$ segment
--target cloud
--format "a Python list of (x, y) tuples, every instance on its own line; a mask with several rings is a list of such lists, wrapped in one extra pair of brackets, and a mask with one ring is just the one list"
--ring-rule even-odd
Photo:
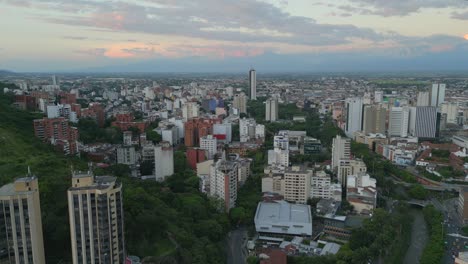
[(105, 55), (106, 49), (104, 48), (92, 48), (94, 49), (89, 49), (75, 50), (74, 52), (79, 55), (91, 56), (94, 57), (101, 57)]
[(78, 40), (87, 40), (88, 38), (89, 37), (79, 36), (62, 36), (63, 39)]
[(395, 16), (406, 16), (420, 11), (426, 8), (468, 8), (468, 2), (463, 0), (348, 0), (354, 4), (352, 5), (344, 5), (337, 7), (340, 9), (349, 12), (353, 11), (360, 14), (369, 15), (378, 15), (386, 17)]
[(466, 12), (453, 12), (452, 14), (452, 18), (462, 20), (468, 20), (468, 11), (464, 11)]

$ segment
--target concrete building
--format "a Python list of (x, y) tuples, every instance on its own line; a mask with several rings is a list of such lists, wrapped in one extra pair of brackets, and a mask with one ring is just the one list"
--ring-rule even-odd
[(196, 170), (197, 168), (197, 164), (206, 160), (206, 152), (204, 149), (194, 148), (189, 148), (191, 149), (187, 149), (186, 154), (187, 158), (187, 162), (190, 168)]
[(419, 92), (417, 98), (417, 102), (416, 106), (430, 106), (430, 97), (429, 92)]
[(332, 199), (336, 201), (341, 201), (341, 197), (342, 191), (340, 184), (332, 184), (331, 180), (331, 176), (327, 174), (323, 171), (316, 171), (311, 177), (310, 198)]
[(184, 141), (186, 147), (193, 147), (199, 145), (199, 139), (207, 135), (213, 134), (213, 124), (221, 124), (221, 119), (217, 118), (195, 118), (187, 121), (184, 125), (185, 138)]
[(212, 135), (208, 135), (204, 137), (201, 137), (200, 140), (200, 149), (206, 150), (205, 151), (208, 159), (213, 159), (215, 154), (217, 153), (217, 139)]
[(254, 221), (256, 230), (262, 240), (268, 240), (280, 237), (291, 237), (295, 236), (308, 237), (312, 237), (312, 217), (311, 210), (309, 205), (294, 204), (281, 200), (280, 201), (266, 202), (259, 202), (255, 215)]
[(266, 101), (265, 120), (268, 121), (274, 122), (278, 120), (278, 110), (279, 112), (278, 99), (276, 98), (271, 98), (267, 100)]
[(307, 136), (303, 138), (303, 144), (301, 147), (301, 151), (300, 149), (301, 154), (307, 155), (318, 154), (322, 152), (322, 146), (321, 141), (315, 138), (309, 137), (307, 137)]
[(455, 144), (461, 148), (463, 148), (468, 149), (468, 137), (464, 136), (453, 136), (452, 139), (453, 144)]
[(455, 258), (454, 263), (455, 264), (468, 264), (468, 252), (466, 251), (462, 252), (459, 252), (457, 257)]
[(132, 139), (133, 135), (132, 131), (124, 131), (123, 134), (123, 145), (126, 146), (131, 146), (133, 144), (133, 140)]
[(459, 107), (457, 103), (454, 102), (448, 103), (447, 102), (440, 105), (441, 107), (441, 113), (446, 115), (446, 122), (452, 124), (457, 124), (458, 122), (457, 117), (458, 119), (458, 111)]
[(430, 106), (437, 107), (441, 106), (439, 105), (445, 102), (445, 95), (446, 85), (444, 84), (436, 83), (432, 85), (432, 88), (429, 92), (430, 102)]
[(312, 171), (308, 170), (304, 167), (300, 166), (293, 166), (286, 169), (284, 174), (285, 184), (285, 190), (284, 199), (290, 202), (297, 203), (306, 204), (308, 199), (310, 196), (310, 184), (312, 173)]
[(384, 108), (380, 105), (368, 105), (364, 107), (364, 112), (363, 129), (364, 133), (368, 134), (369, 133), (385, 133), (386, 129), (386, 109)]
[(199, 178), (199, 188), (200, 192), (205, 193), (210, 193), (210, 179), (211, 167), (215, 161), (211, 160), (205, 160), (207, 161), (203, 161), (196, 164), (197, 177)]
[(256, 100), (256, 71), (253, 69), (252, 68), (249, 72), (249, 96), (251, 100)]
[(437, 126), (437, 107), (431, 106), (426, 107), (416, 107), (415, 124), (414, 136), (420, 138), (434, 138), (438, 135)]
[(163, 141), (156, 145), (154, 150), (155, 158), (155, 173), (156, 181), (164, 181), (168, 177), (174, 174), (174, 158), (173, 147), (169, 142)]
[(198, 117), (199, 115), (199, 105), (195, 102), (186, 102), (182, 107), (182, 116), (184, 120), (185, 121), (189, 120), (189, 119)]
[(16, 179), (14, 183), (6, 184), (0, 188), (0, 251), (2, 254), (0, 257), (0, 263), (46, 264), (45, 260), (42, 225), (38, 180), (29, 173), (28, 177)]
[(215, 197), (223, 201), (224, 210), (228, 212), (231, 208), (235, 207), (236, 202), (237, 198), (238, 176), (238, 163), (224, 159), (224, 158), (219, 160), (211, 166), (210, 171), (210, 196)]
[(458, 212), (461, 220), (463, 224), (467, 224), (468, 222), (468, 187), (460, 187), (458, 203)]
[(365, 173), (367, 170), (366, 164), (361, 160), (340, 160), (340, 163), (339, 163), (337, 176), (338, 180), (342, 185), (344, 187), (346, 187), (347, 181), (347, 177), (350, 175), (355, 175), (359, 173)]
[(239, 158), (237, 159), (238, 165), (238, 181), (240, 185), (243, 185), (246, 181), (249, 176), (250, 178), (251, 173), (251, 169), (250, 168), (252, 160), (253, 159), (248, 159), (244, 158), (244, 159)]
[(263, 141), (265, 137), (265, 126), (261, 124), (257, 124), (254, 118), (245, 119), (247, 118), (241, 118), (243, 119), (239, 119), (239, 126), (240, 142), (247, 142), (255, 140), (259, 140)]
[(233, 142), (232, 141), (232, 124), (230, 123), (223, 123), (219, 124), (214, 124), (213, 127), (213, 135), (217, 140), (218, 138), (218, 142), (227, 143)]
[(374, 94), (374, 102), (377, 103), (382, 103), (383, 101), (383, 96), (384, 92), (382, 91), (375, 91)]
[(239, 94), (237, 94), (234, 96), (233, 103), (233, 107), (237, 109), (238, 109), (239, 113), (247, 113), (247, 98), (245, 94), (243, 93)]
[(342, 137), (338, 135), (333, 139), (332, 146), (332, 159), (331, 168), (334, 172), (337, 169), (340, 163), (340, 160), (347, 160), (351, 158), (351, 142), (349, 138)]
[(361, 172), (354, 175), (347, 176), (347, 189), (346, 198), (349, 203), (354, 206), (354, 211), (358, 214), (363, 214), (367, 215), (371, 214), (377, 205), (377, 194), (376, 179), (372, 178), (364, 172)]
[(119, 164), (123, 164), (131, 166), (136, 165), (137, 161), (137, 155), (134, 147), (132, 146), (118, 146), (116, 152), (117, 150), (117, 163)]
[(407, 137), (408, 135), (409, 128), (410, 110), (408, 107), (392, 107), (390, 111), (389, 118), (389, 124), (388, 135), (390, 136)]
[(125, 263), (124, 215), (123, 209), (122, 186), (118, 181), (116, 177), (106, 176), (95, 177), (91, 172), (73, 172), (72, 179), (72, 186), (68, 190), (69, 217), (72, 249), (72, 259), (74, 264), (88, 263), (92, 264), (103, 263), (110, 263), (121, 264)]
[(284, 196), (285, 190), (285, 184), (284, 175), (282, 174), (267, 174), (269, 175), (265, 175), (262, 179), (262, 193), (275, 193)]
[(277, 148), (276, 148), (272, 150), (268, 150), (268, 164), (271, 165), (279, 165), (285, 167), (289, 166), (289, 152), (290, 151)]
[(354, 132), (363, 130), (362, 129), (363, 121), (363, 103), (362, 98), (357, 97), (353, 98), (350, 98), (346, 99), (346, 119), (345, 132), (348, 137), (352, 137), (354, 133)]
[(165, 128), (161, 129), (161, 131), (162, 141), (166, 141), (170, 143), (170, 144), (174, 146), (179, 144), (179, 140), (178, 129), (175, 125), (170, 125)]

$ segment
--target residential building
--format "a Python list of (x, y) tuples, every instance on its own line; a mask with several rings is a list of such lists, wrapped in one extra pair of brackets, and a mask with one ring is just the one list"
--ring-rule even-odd
[(453, 102), (447, 103), (449, 102), (447, 102), (440, 104), (441, 108), (441, 113), (446, 115), (447, 116), (446, 121), (447, 123), (452, 124), (457, 124), (458, 122), (457, 117), (458, 119), (458, 111), (459, 107), (457, 103)]
[(117, 163), (119, 164), (123, 164), (127, 165), (132, 166), (136, 165), (137, 161), (137, 155), (134, 147), (132, 146), (118, 146), (116, 152), (117, 150)]
[(377, 103), (382, 103), (383, 101), (383, 96), (384, 92), (382, 91), (375, 91), (374, 94), (374, 102)]
[(381, 133), (381, 134), (385, 133), (386, 129), (386, 113), (387, 115), (386, 109), (381, 106), (383, 105), (366, 105), (364, 108), (363, 130), (365, 134), (371, 133)]
[(310, 198), (332, 199), (336, 201), (341, 201), (341, 197), (342, 191), (340, 184), (332, 184), (331, 180), (331, 176), (327, 174), (323, 171), (316, 171), (311, 177)]
[(217, 153), (217, 139), (211, 135), (206, 135), (208, 136), (201, 137), (200, 140), (200, 149), (204, 149), (207, 156), (208, 159), (213, 159), (215, 154)]
[(200, 106), (195, 102), (186, 102), (182, 107), (182, 116), (185, 122), (186, 121), (190, 119), (195, 118), (199, 116), (199, 108)]
[(337, 176), (338, 180), (342, 185), (344, 187), (346, 187), (347, 181), (347, 177), (350, 175), (355, 175), (359, 173), (365, 173), (367, 170), (366, 164), (361, 160), (340, 160), (340, 163), (339, 163)]
[(239, 94), (234, 95), (233, 104), (233, 108), (234, 108), (238, 109), (239, 113), (247, 113), (247, 98), (245, 94), (243, 93)]
[(321, 141), (315, 138), (309, 137), (308, 138), (307, 136), (303, 138), (303, 143), (300, 153), (306, 155), (318, 154), (322, 152), (322, 146)]
[(203, 161), (196, 164), (196, 168), (197, 176), (199, 179), (199, 188), (200, 192), (209, 194), (210, 192), (210, 179), (211, 167), (215, 161), (211, 160), (205, 160), (207, 161)]
[(169, 176), (174, 175), (174, 157), (173, 148), (170, 143), (165, 141), (161, 141), (158, 145), (156, 145), (154, 150), (155, 156), (155, 176), (157, 181), (163, 181)]
[(235, 206), (237, 198), (238, 176), (238, 163), (231, 161), (225, 159), (223, 154), (223, 158), (219, 160), (211, 166), (210, 173), (210, 196), (215, 197), (223, 201), (225, 211), (228, 211)]
[(388, 135), (390, 136), (407, 137), (408, 135), (409, 128), (410, 110), (408, 107), (392, 107), (390, 111), (389, 118), (389, 124)]
[(271, 165), (280, 165), (284, 167), (290, 166), (289, 165), (289, 152), (290, 151), (277, 148), (276, 148), (272, 150), (268, 150), (268, 164)]
[(0, 253), (0, 263), (46, 264), (45, 259), (43, 237), (38, 179), (30, 174), (26, 177), (17, 179), (12, 183), (4, 185), (0, 189)]
[(248, 142), (254, 140), (259, 140), (263, 141), (265, 137), (265, 126), (261, 124), (257, 124), (255, 120), (256, 119), (251, 118), (247, 119), (245, 117), (241, 119), (239, 119), (239, 126), (240, 142)]
[(249, 74), (249, 95), (251, 100), (256, 100), (256, 72), (254, 69), (250, 69)]
[(279, 112), (278, 99), (276, 98), (271, 98), (267, 100), (266, 101), (265, 120), (268, 121), (274, 122), (278, 120), (278, 110)]
[(362, 98), (356, 97), (354, 98), (350, 98), (346, 99), (346, 119), (345, 132), (348, 137), (352, 137), (356, 131), (360, 131), (362, 130), (363, 120), (363, 103)]
[(199, 139), (202, 137), (213, 134), (213, 124), (221, 124), (221, 119), (215, 118), (207, 119), (209, 118), (195, 118), (187, 121), (184, 125), (185, 138), (184, 141), (186, 147), (192, 147), (199, 146)]
[(278, 201), (259, 202), (255, 215), (254, 221), (256, 230), (262, 240), (282, 241), (282, 239), (278, 239), (278, 237), (291, 237), (298, 236), (311, 238), (312, 234), (312, 213), (309, 205), (288, 203), (287, 201), (282, 200)]
[(44, 141), (44, 142), (48, 142), (55, 146), (66, 155), (74, 155), (79, 154), (78, 143), (79, 133), (77, 127), (70, 127), (68, 124), (68, 120), (63, 117), (49, 119), (48, 118), (38, 119), (33, 120), (34, 130), (35, 136)]
[(426, 92), (421, 91), (420, 93), (419, 91), (417, 98), (417, 102), (416, 106), (430, 106), (430, 97), (429, 92), (425, 91)]
[(293, 166), (286, 169), (284, 174), (285, 184), (285, 190), (284, 199), (287, 201), (297, 203), (306, 204), (308, 199), (310, 196), (310, 184), (312, 173), (313, 172), (302, 166)]
[(197, 169), (197, 164), (202, 162), (205, 161), (206, 157), (206, 152), (204, 149), (196, 148), (189, 148), (191, 149), (187, 149), (186, 153), (187, 159), (188, 164), (191, 169)]
[(225, 123), (227, 122), (219, 124), (214, 124), (213, 127), (213, 136), (220, 142), (228, 144), (228, 143), (232, 142), (232, 124), (230, 123)]
[(72, 185), (68, 190), (69, 220), (70, 226), (72, 253), (72, 260), (74, 264), (89, 263), (108, 263), (121, 264), (125, 263), (124, 215), (123, 209), (122, 186), (118, 181), (116, 177), (106, 176), (95, 177), (91, 171), (86, 172), (73, 172), (72, 177)]
[(342, 137), (338, 135), (333, 139), (332, 146), (332, 159), (331, 168), (334, 172), (337, 169), (340, 163), (340, 160), (347, 160), (351, 158), (351, 142), (349, 138)]
[(271, 173), (266, 175), (262, 178), (262, 193), (275, 193), (284, 196), (285, 190), (285, 185), (284, 174), (275, 174)]
[(359, 214), (363, 214), (367, 215), (371, 214), (377, 205), (377, 194), (376, 179), (370, 177), (367, 173), (363, 172), (358, 173), (353, 175), (347, 175), (347, 189), (346, 198), (349, 203), (354, 206), (354, 211)]

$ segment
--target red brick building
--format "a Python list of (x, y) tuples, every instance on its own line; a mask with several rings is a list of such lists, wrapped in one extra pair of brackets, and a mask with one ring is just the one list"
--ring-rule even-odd
[(123, 114), (119, 114), (115, 115), (116, 121), (112, 122), (112, 126), (118, 127), (120, 130), (125, 131), (129, 130), (132, 127), (138, 128), (140, 132), (140, 133), (144, 133), (147, 127), (147, 123), (145, 122), (135, 122), (134, 120), (134, 116), (130, 113), (127, 113)]
[(105, 117), (104, 108), (98, 103), (90, 103), (89, 107), (81, 110), (81, 117), (87, 118), (91, 118), (95, 120), (97, 120), (96, 121), (100, 127), (104, 127), (105, 121)]
[(189, 167), (195, 170), (196, 170), (196, 166), (198, 162), (199, 163), (205, 161), (206, 157), (205, 154), (205, 150), (201, 149), (193, 148), (189, 149), (188, 148), (186, 154), (187, 156), (187, 160)]
[(199, 141), (200, 137), (203, 137), (212, 134), (214, 124), (220, 124), (222, 119), (216, 118), (212, 119), (198, 118), (193, 118), (189, 120), (184, 124), (185, 132), (185, 146), (190, 147), (199, 146)]
[(15, 101), (14, 105), (19, 109), (31, 111), (33, 111), (37, 109), (37, 101), (35, 97), (28, 95), (15, 95)]
[(76, 104), (77, 102), (76, 94), (68, 93), (64, 92), (60, 92), (59, 94), (60, 100), (60, 104)]
[(74, 127), (70, 127), (68, 124), (68, 120), (63, 117), (49, 119), (47, 118), (33, 120), (34, 130), (35, 136), (39, 138), (45, 142), (50, 142), (60, 150), (68, 155), (74, 155), (78, 153), (78, 146), (77, 142), (79, 138), (79, 134), (78, 129)]

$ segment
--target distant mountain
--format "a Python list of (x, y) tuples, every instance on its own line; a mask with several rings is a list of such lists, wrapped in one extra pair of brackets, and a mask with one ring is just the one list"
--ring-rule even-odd
[(0, 69), (0, 76), (5, 75), (15, 75), (18, 73), (12, 72), (14, 71), (4, 70)]

